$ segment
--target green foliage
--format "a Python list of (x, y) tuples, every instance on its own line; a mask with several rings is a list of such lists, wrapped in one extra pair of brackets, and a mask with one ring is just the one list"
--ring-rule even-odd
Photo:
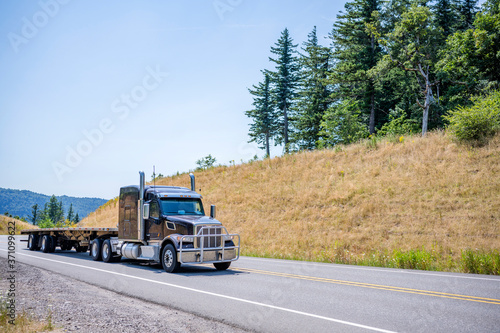
[(408, 119), (406, 113), (402, 110), (397, 107), (395, 112), (391, 112), (389, 116), (389, 122), (385, 123), (382, 127), (377, 134), (383, 136), (398, 136), (408, 134), (414, 134), (420, 132), (420, 127), (415, 119)]
[(467, 249), (462, 251), (461, 256), (461, 267), (462, 271), (469, 273), (479, 274), (483, 274), (500, 275), (500, 252), (496, 251), (492, 251), (490, 252)]
[(320, 135), (322, 118), (330, 103), (329, 100), (331, 89), (327, 83), (328, 70), (330, 55), (330, 50), (318, 44), (316, 26), (308, 36), (308, 41), (304, 43), (303, 51), (305, 52), (300, 59), (302, 65), (301, 80), (301, 84), (295, 108), (295, 113), (292, 121), (295, 131), (292, 135), (291, 141), (296, 145), (298, 149), (312, 149), (316, 148)]
[(38, 226), (41, 228), (54, 228), (55, 226), (54, 222), (47, 216), (45, 216), (39, 221)]
[(278, 57), (268, 59), (275, 64), (275, 71), (266, 71), (270, 76), (271, 83), (273, 87), (273, 102), (275, 106), (280, 113), (278, 120), (278, 124), (281, 129), (276, 135), (275, 144), (283, 144), (285, 153), (288, 153), (290, 149), (289, 140), (290, 123), (289, 122), (289, 113), (293, 106), (297, 93), (297, 88), (299, 81), (299, 75), (300, 65), (296, 56), (296, 50), (297, 44), (293, 44), (293, 40), (289, 34), (288, 29), (285, 28), (274, 47), (271, 47), (271, 52)]
[(211, 156), (211, 154), (207, 155), (207, 156), (200, 159), (196, 161), (196, 163), (198, 166), (197, 170), (204, 170), (213, 167), (216, 162), (216, 158)]
[(253, 86), (253, 90), (249, 88), (249, 92), (253, 95), (253, 103), (254, 109), (245, 112), (245, 114), (253, 120), (249, 131), (250, 141), (248, 142), (255, 142), (261, 145), (261, 148), (266, 149), (266, 156), (270, 158), (270, 140), (278, 136), (279, 128), (278, 116), (272, 103), (272, 100), (269, 74), (265, 73), (264, 82)]
[(340, 144), (347, 144), (355, 142), (368, 137), (369, 133), (366, 124), (362, 119), (360, 110), (357, 102), (353, 100), (344, 100), (344, 101), (332, 107), (325, 113), (322, 124), (322, 134), (324, 138), (321, 143), (321, 147), (331, 147)]
[(488, 138), (500, 131), (500, 91), (496, 91), (486, 97), (477, 97), (473, 99), (473, 104), (468, 107), (464, 107), (460, 106), (453, 110), (449, 111), (444, 118), (449, 122), (448, 129), (456, 138), (459, 142), (466, 142), (474, 144), (484, 144)]

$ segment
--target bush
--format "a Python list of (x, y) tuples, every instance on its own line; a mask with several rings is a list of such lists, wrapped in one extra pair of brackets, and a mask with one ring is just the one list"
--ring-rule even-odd
[(396, 106), (396, 110), (391, 112), (389, 116), (389, 122), (385, 123), (382, 127), (378, 132), (378, 135), (385, 136), (399, 136), (418, 133), (421, 129), (417, 120), (407, 118), (407, 115), (404, 110), (402, 110), (397, 107)]
[(443, 118), (449, 122), (448, 129), (455, 137), (458, 141), (480, 145), (485, 143), (491, 137), (500, 131), (500, 91), (496, 91), (485, 97), (477, 97), (472, 100), (473, 104), (468, 107), (464, 107), (460, 106), (453, 110), (448, 112)]

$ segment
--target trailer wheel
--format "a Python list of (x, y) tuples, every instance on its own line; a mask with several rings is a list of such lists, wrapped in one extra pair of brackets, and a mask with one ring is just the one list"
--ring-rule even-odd
[(101, 261), (102, 259), (102, 250), (101, 252), (102, 246), (102, 239), (97, 238), (93, 240), (91, 247), (91, 251), (92, 259), (95, 261)]
[(117, 260), (113, 257), (113, 255), (111, 243), (109, 239), (105, 239), (102, 245), (102, 252), (101, 250), (102, 260), (105, 262), (113, 262)]
[(38, 250), (38, 241), (39, 239), (38, 235), (30, 234), (28, 240), (28, 247), (30, 251), (34, 251)]
[(49, 236), (50, 241), (49, 244), (50, 244), (49, 251), (47, 251), (51, 253), (55, 252), (55, 250), (57, 243), (57, 238), (54, 236)]
[(216, 269), (220, 271), (222, 271), (226, 270), (230, 267), (231, 263), (232, 262), (224, 262), (220, 263), (215, 263), (213, 264)]
[(51, 245), (51, 239), (49, 235), (43, 235), (42, 237), (42, 241), (41, 248), (42, 252), (47, 253), (50, 251)]
[(173, 273), (179, 269), (180, 265), (180, 264), (177, 260), (177, 252), (172, 244), (167, 244), (164, 248), (162, 252), (162, 260), (161, 260), (164, 270), (169, 273)]

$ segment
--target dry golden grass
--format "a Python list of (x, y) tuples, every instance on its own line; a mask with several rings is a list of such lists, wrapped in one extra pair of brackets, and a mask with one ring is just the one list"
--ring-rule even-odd
[[(228, 167), (223, 166), (196, 173), (197, 189), (201, 189), (207, 211), (211, 203), (218, 206), (218, 217), (228, 229), (241, 235), (243, 254), (284, 258), (338, 262), (339, 256), (345, 262), (354, 262), (372, 253), (385, 253), (397, 250), (426, 249), (455, 261), (459, 258), (461, 249), (469, 248), (489, 251), (500, 248), (500, 136), (496, 136), (488, 145), (480, 148), (472, 148), (456, 144), (442, 132), (428, 134), (425, 138), (416, 136), (402, 139), (383, 139), (375, 147), (368, 142), (347, 146), (341, 149), (304, 152), (247, 164)], [(115, 227), (117, 222), (117, 199), (109, 202), (83, 221), (80, 225)], [(189, 176), (183, 174), (158, 180), (156, 185), (173, 185), (189, 187)]]
[(8, 223), (11, 222), (15, 222), (16, 226), (16, 234), (20, 234), (20, 231), (25, 229), (29, 229), (38, 228), (38, 227), (32, 225), (32, 224), (15, 219), (4, 215), (0, 215), (0, 235), (4, 235), (8, 234)]

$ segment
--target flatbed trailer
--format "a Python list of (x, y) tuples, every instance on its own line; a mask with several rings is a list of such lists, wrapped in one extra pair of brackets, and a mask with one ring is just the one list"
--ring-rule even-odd
[[(55, 251), (56, 247), (60, 247), (63, 250), (70, 250), (73, 248), (78, 252), (86, 252), (94, 239), (98, 238), (117, 237), (118, 235), (118, 228), (94, 228), (77, 227), (73, 228), (55, 228), (29, 229), (21, 230), (21, 234), (25, 234), (29, 235), (28, 242), (28, 248), (31, 250), (41, 250), (46, 253)], [(47, 238), (44, 243), (43, 239), (45, 235)]]
[(144, 173), (140, 171), (140, 185), (125, 186), (120, 189), (119, 204), (119, 216), (117, 228), (88, 228), (84, 227), (68, 228), (50, 228), (22, 230), (21, 234), (28, 235), (28, 248), (32, 251), (40, 250), (46, 253), (54, 252), (58, 246), (63, 251), (74, 249), (78, 252), (88, 251), (93, 260), (109, 262), (119, 261), (121, 257), (136, 260), (144, 260), (160, 263), (167, 272), (176, 272), (181, 264), (191, 264), (212, 263), (218, 271), (228, 269), (232, 261), (238, 260), (240, 253), (240, 235), (230, 233), (215, 217), (215, 206), (211, 205), (210, 216), (205, 216), (201, 195), (195, 192), (195, 177), (191, 173), (191, 189), (171, 186), (145, 186)]

